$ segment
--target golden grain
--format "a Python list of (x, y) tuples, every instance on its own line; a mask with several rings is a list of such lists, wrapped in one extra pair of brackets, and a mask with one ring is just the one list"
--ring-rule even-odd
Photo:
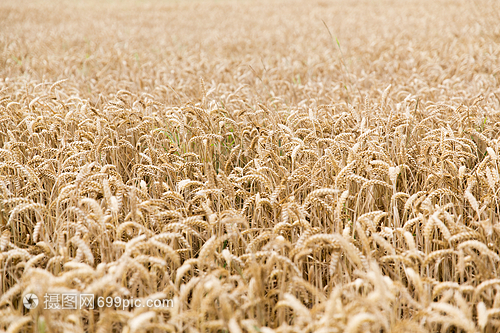
[[(500, 8), (495, 0), (461, 1), (452, 5), (429, 1), (377, 1), (364, 3), (284, 0), (167, 2), (152, 0), (73, 3), (63, 0), (59, 6), (30, 1), (22, 5), (6, 0), (0, 6), (0, 108), (0, 331), (137, 332), (323, 332), (398, 331), (428, 332), (463, 331), (493, 333), (500, 329), (498, 279), (500, 267), (499, 166), (500, 100), (498, 90)], [(171, 298), (175, 306), (155, 308), (43, 309), (43, 292), (90, 292), (102, 297)], [(36, 310), (24, 310), (21, 297), (28, 292), (36, 292), (42, 302)]]

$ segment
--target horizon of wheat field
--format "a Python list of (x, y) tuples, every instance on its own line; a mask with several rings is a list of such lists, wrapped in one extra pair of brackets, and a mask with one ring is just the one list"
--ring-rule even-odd
[(50, 1), (0, 1), (0, 332), (225, 332), (229, 333), (314, 332), (472, 332), (495, 333), (500, 331), (500, 6), (497, 0), (347, 1), (152, 0)]

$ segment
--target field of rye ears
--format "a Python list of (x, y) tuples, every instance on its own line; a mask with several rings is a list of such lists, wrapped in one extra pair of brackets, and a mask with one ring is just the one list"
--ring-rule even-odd
[[(0, 1), (0, 332), (226, 332), (231, 333), (312, 332), (471, 332), (499, 333), (500, 329), (500, 3), (492, 0), (268, 1), (227, 0), (53, 1)], [(63, 295), (92, 295), (93, 302), (63, 307)], [(30, 293), (38, 296), (38, 306), (28, 307), (24, 301)]]

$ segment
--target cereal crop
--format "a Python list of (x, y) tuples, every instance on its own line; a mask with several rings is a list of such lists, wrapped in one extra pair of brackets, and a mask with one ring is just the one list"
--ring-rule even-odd
[[(247, 0), (150, 0), (52, 1), (4, 0), (0, 2), (0, 332), (226, 332), (230, 333), (341, 332), (500, 332), (500, 3), (495, 0), (378, 0), (251, 1)], [(66, 308), (61, 305), (59, 295), (93, 295), (95, 302)], [(29, 293), (38, 296), (39, 305), (31, 308), (24, 301)]]

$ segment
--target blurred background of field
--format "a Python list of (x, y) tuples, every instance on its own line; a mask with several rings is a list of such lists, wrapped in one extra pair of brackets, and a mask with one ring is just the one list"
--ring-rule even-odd
[[(68, 78), (77, 84), (81, 97), (89, 97), (108, 90), (109, 85), (134, 92), (149, 90), (168, 84), (182, 96), (184, 102), (191, 98), (201, 76), (209, 84), (222, 84), (236, 89), (241, 83), (251, 86), (251, 101), (268, 99), (271, 92), (293, 104), (311, 96), (317, 99), (319, 104), (346, 99), (344, 83), (354, 98), (361, 93), (375, 93), (390, 85), (404, 85), (406, 91), (435, 101), (445, 98), (438, 89), (454, 89), (454, 98), (472, 97), (480, 93), (484, 86), (496, 86), (498, 66), (499, 18), (498, 1), (202, 1), (36, 1), (7, 1), (1, 3), (0, 75), (4, 78), (22, 75), (41, 81)], [(345, 72), (338, 46), (331, 40), (322, 19), (340, 43), (349, 77)], [(308, 94), (297, 88), (297, 84), (308, 85)]]
[[(173, 0), (159, 1), (27, 1), (1, 0), (0, 9), (0, 332), (233, 332), (498, 332), (500, 328), (500, 160), (500, 1), (464, 1), (326, 1)], [(58, 311), (43, 309), (43, 294), (72, 291), (106, 296), (173, 298), (174, 308), (129, 309), (108, 308)], [(27, 292), (34, 292), (42, 299), (39, 307), (28, 312), (20, 302)]]

